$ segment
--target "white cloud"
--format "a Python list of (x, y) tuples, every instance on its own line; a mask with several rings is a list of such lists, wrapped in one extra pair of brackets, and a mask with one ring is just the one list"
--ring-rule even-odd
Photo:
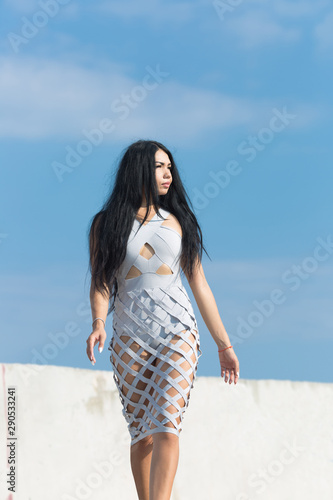
[[(15, 11), (19, 14), (24, 14), (28, 16), (33, 14), (38, 11), (43, 10), (42, 6), (48, 4), (48, 0), (5, 0), (6, 7), (11, 9), (11, 10)], [(79, 11), (80, 7), (79, 3), (76, 3), (72, 0), (68, 0), (68, 2), (63, 4), (57, 0), (52, 0), (54, 1), (50, 3), (57, 3), (60, 8), (66, 7), (66, 12), (76, 13)], [(51, 7), (52, 10), (52, 4)]]
[[(330, 119), (331, 111), (327, 104), (307, 103), (298, 103), (294, 102), (292, 105), (286, 106), (287, 111), (288, 111), (292, 114), (297, 115), (295, 119), (290, 121), (290, 124), (288, 124), (288, 128), (299, 129), (314, 126), (323, 125), (326, 119)], [(281, 105), (276, 108), (280, 109)]]
[(27, 14), (35, 11), (40, 9), (40, 7), (36, 0), (5, 0), (5, 2), (6, 6), (11, 8), (11, 9), (23, 14)]
[(217, 92), (197, 89), (169, 80), (159, 90), (158, 94), (151, 95), (147, 101), (147, 105), (131, 118), (130, 123), (124, 122), (117, 132), (125, 139), (129, 127), (135, 135), (140, 131), (140, 135), (148, 136), (153, 134), (157, 131), (170, 140), (181, 137), (182, 141), (186, 140), (190, 141), (205, 133), (224, 127), (234, 127), (250, 123), (254, 118), (259, 108), (248, 100), (221, 94)]
[(239, 3), (239, 9), (236, 7), (239, 12), (242, 7), (248, 7), (249, 9), (253, 9), (253, 7), (259, 8), (263, 11), (280, 14), (279, 15), (292, 18), (296, 18), (302, 16), (313, 16), (331, 4), (329, 0), (317, 0), (315, 3), (308, 0), (280, 0), (271, 2), (267, 2), (267, 0), (247, 0)]
[(319, 0), (316, 2), (304, 1), (300, 0), (292, 1), (281, 0), (273, 2), (268, 2), (265, 0), (249, 0), (232, 7), (230, 2), (230, 10), (223, 7), (223, 1), (220, 8), (215, 7), (222, 17), (223, 32), (234, 37), (241, 48), (250, 50), (276, 44), (292, 44), (300, 40), (303, 35), (305, 27), (304, 20), (309, 19), (314, 22), (314, 18), (317, 16), (330, 4), (328, 0)]
[(147, 0), (140, 2), (134, 0), (130, 0), (126, 2), (118, 0), (119, 1), (103, 1), (92, 8), (108, 15), (118, 16), (126, 20), (132, 18), (136, 19), (140, 18), (151, 23), (153, 25), (155, 25), (156, 29), (167, 28), (164, 23), (171, 23), (176, 24), (186, 22), (196, 16), (196, 7), (195, 2), (164, 2), (161, 0)]
[(314, 2), (300, 0), (292, 1), (280, 0), (271, 3), (271, 7), (276, 13), (286, 17), (294, 18), (305, 17), (310, 17), (315, 15), (321, 11), (330, 4), (328, 0), (318, 0)]
[(318, 23), (314, 30), (314, 36), (318, 43), (319, 49), (324, 50), (332, 49), (333, 45), (333, 11), (326, 16), (322, 22)]
[[(4, 58), (0, 60), (2, 77), (0, 88), (0, 103), (2, 110), (0, 118), (0, 136), (38, 139), (53, 136), (72, 138), (80, 138), (83, 129), (90, 129), (97, 126), (102, 118), (114, 119), (116, 126), (111, 139), (123, 139), (137, 134), (141, 136), (158, 133), (169, 133), (173, 137), (192, 138), (218, 127), (232, 127), (252, 122), (266, 111), (267, 105), (257, 104), (249, 100), (221, 94), (217, 92), (197, 89), (175, 82), (172, 74), (166, 77), (155, 89), (146, 91), (148, 96), (140, 102), (136, 100), (129, 112), (128, 118), (122, 120), (110, 107), (111, 103), (125, 94), (137, 95), (135, 88), (142, 83), (147, 71), (142, 67), (142, 78), (137, 80), (126, 76), (126, 67), (109, 63), (101, 63), (99, 71), (67, 63), (25, 57), (24, 59), (14, 58)], [(161, 65), (161, 71), (168, 71)]]
[[(65, 138), (69, 141), (82, 139), (82, 131), (98, 127), (102, 119), (107, 118), (114, 123), (114, 130), (105, 136), (105, 140), (120, 141), (135, 137), (161, 136), (165, 140), (193, 141), (202, 138), (207, 134), (218, 129), (245, 126), (249, 129), (256, 130), (264, 126), (272, 114), (273, 108), (283, 109), (276, 102), (258, 101), (189, 86), (176, 81), (172, 73), (168, 73), (168, 68), (158, 64), (149, 67), (154, 71), (158, 68), (168, 76), (162, 77), (159, 84), (147, 71), (147, 66), (141, 70), (141, 77), (136, 80), (127, 76), (129, 66), (100, 61), (98, 70), (89, 67), (84, 60), (80, 67), (68, 62), (59, 62), (48, 59), (18, 58), (0, 58), (2, 79), (0, 85), (0, 104), (2, 111), (0, 118), (0, 138), (23, 138), (36, 140), (51, 137)], [(310, 106), (294, 103), (293, 110), (287, 106), (288, 112), (297, 114), (297, 119), (291, 123), (292, 128), (307, 126), (318, 119), (318, 112)], [(144, 87), (144, 78), (149, 76), (148, 82), (156, 87), (150, 90)], [(130, 97), (130, 104), (125, 103), (125, 95)], [(118, 105), (117, 109), (110, 107), (117, 101)], [(120, 104), (125, 112), (120, 113)]]
[[(184, 23), (201, 15), (205, 10), (210, 14), (215, 7), (212, 0), (197, 0), (190, 2), (163, 2), (163, 0), (144, 0), (140, 2), (133, 0), (126, 2), (118, 0), (110, 2), (103, 0), (99, 3), (98, 2), (92, 7), (88, 7), (101, 12), (126, 19), (135, 18), (139, 17), (150, 22), (163, 22)], [(232, 16), (242, 14), (246, 8), (250, 14), (255, 7), (257, 13), (258, 12), (269, 14), (278, 14), (285, 17), (296, 18), (301, 16), (305, 17), (309, 17), (314, 15), (329, 5), (329, 0), (318, 0), (314, 2), (299, 0), (281, 0), (273, 2), (267, 2), (267, 0), (248, 0), (239, 3), (233, 7), (232, 2), (228, 3), (230, 8), (225, 11), (225, 19), (229, 21)], [(222, 5), (220, 10), (224, 11)]]
[(237, 41), (242, 48), (250, 49), (269, 44), (277, 44), (275, 43), (285, 44), (294, 43), (300, 39), (301, 33), (299, 29), (285, 27), (266, 12), (257, 10), (255, 12), (251, 11), (246, 14), (242, 14), (238, 16), (230, 16), (226, 25), (226, 30), (230, 33), (236, 36)]
[(27, 58), (21, 59), (15, 58), (0, 58), (2, 79), (0, 85), (0, 99), (2, 110), (0, 121), (0, 136), (7, 137), (41, 138), (54, 135), (59, 136), (71, 136), (79, 134), (82, 128), (94, 126), (99, 119), (108, 113), (107, 108), (113, 96), (131, 87), (131, 80), (123, 75), (124, 69), (117, 65), (107, 63), (106, 74), (98, 73), (83, 67), (75, 66), (71, 63), (52, 61), (48, 59)]

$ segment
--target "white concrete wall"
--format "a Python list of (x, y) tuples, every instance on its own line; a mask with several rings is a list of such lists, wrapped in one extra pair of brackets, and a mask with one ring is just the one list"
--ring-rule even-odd
[[(240, 380), (236, 386), (227, 384), (219, 377), (198, 377), (192, 390), (189, 408), (185, 414), (180, 441), (180, 458), (172, 500), (333, 500), (333, 384), (268, 380)], [(129, 435), (121, 410), (121, 403), (110, 371), (105, 371), (25, 364), (2, 364), (1, 428), (1, 498), (8, 500), (72, 500), (76, 499), (107, 500), (133, 500), (137, 498), (129, 460)], [(5, 484), (8, 469), (6, 450), (6, 388), (11, 385), (17, 386), (17, 430), (16, 467), (17, 493), (10, 497)]]

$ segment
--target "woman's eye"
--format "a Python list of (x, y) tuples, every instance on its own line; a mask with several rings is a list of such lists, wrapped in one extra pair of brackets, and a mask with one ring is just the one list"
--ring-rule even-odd
[[(172, 166), (170, 166), (167, 168), (171, 171), (172, 170)], [(156, 167), (160, 167), (163, 165), (156, 164)]]

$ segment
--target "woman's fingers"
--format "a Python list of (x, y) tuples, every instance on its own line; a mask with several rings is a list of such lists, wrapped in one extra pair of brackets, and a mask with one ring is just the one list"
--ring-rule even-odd
[(229, 378), (229, 384), (233, 383), (234, 382), (236, 384), (239, 378), (239, 371), (235, 371), (238, 369), (230, 369), (225, 367), (221, 367), (221, 377), (224, 378), (226, 384), (227, 383)]
[(99, 339), (99, 344), (98, 351), (101, 353), (104, 347), (105, 339), (101, 336)]
[(104, 331), (94, 332), (88, 337), (87, 342), (87, 347), (86, 351), (89, 359), (92, 362), (93, 366), (96, 362), (96, 360), (94, 354), (94, 349), (95, 345), (99, 342), (99, 352), (101, 353), (103, 349), (106, 337), (107, 337), (105, 330)]
[(219, 358), (221, 367), (221, 377), (224, 378), (227, 384), (229, 378), (229, 384), (233, 383), (237, 383), (239, 376), (239, 362), (235, 354), (231, 354), (230, 351), (226, 351), (227, 355), (223, 352), (219, 354)]
[(221, 377), (224, 378), (225, 378), (225, 382), (227, 382), (229, 375), (229, 369), (227, 368), (222, 367), (221, 372)]
[(96, 337), (90, 335), (87, 340), (87, 350), (86, 350), (89, 360), (92, 362), (93, 366), (96, 362), (93, 349), (97, 341)]

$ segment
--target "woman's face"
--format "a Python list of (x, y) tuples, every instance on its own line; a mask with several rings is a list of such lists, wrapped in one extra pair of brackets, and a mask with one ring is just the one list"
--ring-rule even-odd
[(168, 191), (170, 185), (172, 181), (171, 167), (171, 163), (169, 157), (164, 151), (159, 149), (155, 154), (155, 164), (156, 182), (158, 190), (158, 195), (165, 195)]

